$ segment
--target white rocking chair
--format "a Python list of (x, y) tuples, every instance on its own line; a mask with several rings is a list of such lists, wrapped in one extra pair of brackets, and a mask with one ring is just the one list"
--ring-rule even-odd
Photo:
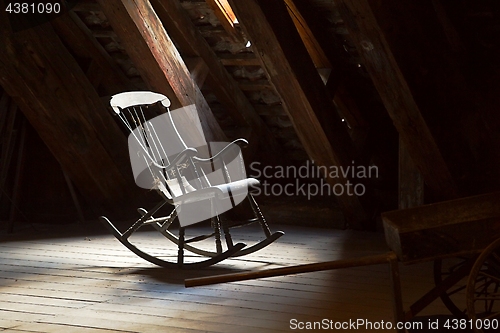
[[(260, 250), (275, 241), (285, 233), (279, 231), (272, 234), (254, 198), (248, 191), (248, 187), (259, 185), (258, 179), (246, 178), (244, 166), (239, 146), (246, 146), (247, 140), (238, 139), (228, 144), (214, 143), (207, 144), (194, 106), (169, 111), (170, 102), (167, 97), (156, 93), (140, 91), (122, 93), (113, 96), (110, 103), (114, 111), (129, 132), (129, 151), (136, 184), (144, 188), (157, 190), (163, 200), (150, 210), (138, 209), (141, 217), (124, 232), (120, 232), (105, 216), (99, 218), (119, 241), (135, 254), (159, 266), (168, 267), (195, 268), (209, 266), (230, 257), (242, 256)], [(242, 224), (232, 224), (221, 218), (220, 214), (234, 207), (247, 197), (255, 217), (245, 223), (258, 222), (263, 230), (264, 238), (251, 246), (240, 243), (234, 244), (230, 232), (231, 228)], [(129, 240), (138, 229), (147, 225), (151, 225), (164, 236), (177, 245), (177, 259), (170, 261), (140, 249)], [(206, 235), (199, 235), (185, 240), (185, 227), (210, 219), (212, 232)], [(167, 217), (153, 217), (156, 212), (167, 203), (175, 207)], [(193, 244), (211, 238), (215, 240), (215, 250), (209, 250)], [(186, 262), (184, 251), (186, 250), (197, 255), (194, 261)], [(226, 245), (224, 250), (221, 239), (221, 229), (224, 236)], [(174, 227), (173, 223), (177, 219), (180, 227)], [(151, 113), (158, 116), (151, 118)]]

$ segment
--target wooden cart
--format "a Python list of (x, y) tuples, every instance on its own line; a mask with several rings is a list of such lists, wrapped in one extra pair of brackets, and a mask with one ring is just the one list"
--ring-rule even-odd
[[(439, 296), (446, 306), (457, 318), (472, 319), (472, 328), (481, 328), (482, 320), (496, 318), (500, 321), (500, 192), (471, 197), (385, 213), (382, 215), (386, 240), (389, 247), (396, 255), (401, 263), (408, 264), (434, 260), (434, 278), (436, 286), (418, 300), (404, 314), (404, 319), (408, 320), (412, 318)], [(446, 264), (453, 261), (454, 265)]]
[[(490, 332), (484, 328), (498, 327), (494, 331), (500, 331), (500, 192), (493, 193), (384, 213), (382, 216), (386, 240), (391, 252), (385, 254), (354, 259), (341, 260), (250, 272), (246, 272), (185, 280), (186, 287), (228, 282), (325, 270), (389, 263), (391, 270), (391, 280), (394, 302), (394, 317), (397, 322), (407, 321), (411, 319), (436, 299), (440, 297), (448, 309), (468, 327), (478, 332)], [(434, 260), (434, 273), (435, 287), (430, 290), (405, 311), (403, 307), (398, 263), (411, 264)], [(462, 299), (458, 301), (457, 296), (464, 296)]]

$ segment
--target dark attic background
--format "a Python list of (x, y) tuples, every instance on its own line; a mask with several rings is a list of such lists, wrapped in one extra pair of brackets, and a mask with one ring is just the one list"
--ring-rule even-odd
[[(156, 193), (140, 190), (134, 183), (129, 163), (125, 134), (108, 107), (111, 95), (128, 90), (151, 90), (165, 94), (172, 100), (173, 108), (196, 103), (201, 119), (209, 125), (205, 134), (208, 140), (232, 140), (243, 136), (251, 143), (244, 153), (250, 177), (257, 167), (272, 166), (377, 166), (379, 177), (370, 179), (326, 178), (329, 184), (361, 181), (367, 192), (361, 196), (304, 196), (264, 195), (256, 197), (272, 221), (375, 230), (380, 212), (500, 190), (500, 65), (500, 3), (495, 0), (263, 0), (252, 2), (241, 0), (161, 0), (141, 1), (100, 0), (70, 2), (61, 16), (49, 17), (48, 22), (20, 29), (12, 23), (14, 15), (0, 12), (0, 219), (5, 230), (25, 222), (66, 223), (91, 221), (104, 214), (121, 219), (135, 218), (135, 207), (156, 201)], [(318, 177), (308, 177), (299, 183), (322, 184)], [(276, 178), (264, 179), (273, 184), (297, 180)]]

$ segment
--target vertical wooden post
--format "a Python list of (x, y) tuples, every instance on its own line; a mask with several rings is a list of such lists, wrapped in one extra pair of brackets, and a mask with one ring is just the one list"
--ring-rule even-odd
[[(18, 108), (16, 104), (8, 97), (6, 105), (8, 105), (10, 100), (10, 105), (3, 110), (2, 111), (5, 115), (3, 127), (4, 127), (2, 132), (0, 132), (5, 138), (0, 155), (0, 189), (4, 189), (7, 179), (8, 172), (13, 154), (13, 149), (15, 144), (16, 132), (14, 129), (14, 125)], [(0, 190), (0, 200), (4, 193)], [(7, 97), (7, 94), (3, 95)]]
[(83, 224), (85, 221), (82, 209), (78, 199), (77, 194), (75, 190), (72, 182), (67, 173), (63, 170), (62, 170), (66, 183), (76, 209), (79, 222)]
[(424, 204), (424, 181), (422, 176), (405, 146), (405, 144), (400, 138), (399, 143), (399, 174), (398, 181), (399, 185), (398, 202), (398, 208), (403, 209), (420, 206)]
[[(24, 149), (26, 133), (26, 120), (27, 119), (23, 118), (21, 127), (21, 131), (18, 149), (18, 153), (16, 167), (14, 182), (13, 186), (11, 207), (9, 217), (9, 221), (7, 229), (7, 233), (12, 233), (16, 216), (16, 209), (18, 209), (19, 193), (22, 172), (24, 160)], [(9, 168), (7, 167), (7, 173)]]
[[(393, 301), (393, 305), (394, 325), (404, 321), (404, 311), (402, 297), (401, 283), (400, 276), (398, 259), (395, 253), (391, 253), (389, 256), (390, 280), (391, 284), (391, 289)], [(405, 329), (398, 329), (398, 333), (405, 333)]]

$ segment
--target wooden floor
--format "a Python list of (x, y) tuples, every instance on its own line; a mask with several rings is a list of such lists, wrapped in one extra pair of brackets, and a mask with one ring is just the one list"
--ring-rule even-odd
[[(193, 288), (184, 288), (184, 278), (226, 273), (244, 270), (254, 270), (383, 253), (387, 251), (382, 234), (361, 232), (281, 226), (286, 235), (269, 247), (257, 253), (243, 258), (226, 261), (209, 270), (197, 271), (168, 270), (154, 266), (132, 254), (106, 232), (89, 234), (76, 225), (73, 232), (64, 236), (52, 236), (51, 230), (34, 232), (34, 236), (4, 236), (0, 244), (0, 330), (11, 332), (221, 332), (233, 333), (260, 332), (292, 332), (291, 320), (307, 322), (324, 320), (345, 321), (360, 319), (375, 321), (392, 321), (392, 314), (388, 267), (384, 265), (313, 273)], [(430, 263), (401, 267), (404, 299), (406, 308), (432, 286)], [(166, 255), (175, 255), (175, 247), (167, 241), (156, 237), (155, 232), (145, 231), (138, 234), (136, 241), (156, 252), (168, 247)], [(250, 243), (259, 235), (257, 228), (238, 229), (234, 238)], [(447, 313), (439, 300), (426, 309), (427, 314)]]

